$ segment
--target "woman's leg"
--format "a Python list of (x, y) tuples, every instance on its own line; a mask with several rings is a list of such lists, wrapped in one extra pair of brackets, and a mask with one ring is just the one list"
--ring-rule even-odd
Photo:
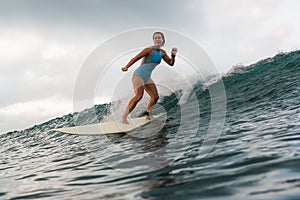
[(121, 122), (124, 123), (128, 124), (127, 117), (131, 111), (135, 108), (137, 104), (141, 99), (143, 97), (144, 89), (144, 82), (142, 78), (138, 76), (133, 76), (132, 79), (133, 86), (135, 94), (135, 96), (130, 100), (124, 113), (122, 117), (122, 118)]
[[(151, 110), (153, 105), (157, 102), (159, 98), (158, 91), (155, 84), (151, 78), (150, 81), (149, 79), (145, 85), (144, 84), (145, 91), (149, 94), (150, 98), (147, 108), (146, 112), (150, 113)], [(146, 116), (147, 119), (150, 119), (150, 116)]]

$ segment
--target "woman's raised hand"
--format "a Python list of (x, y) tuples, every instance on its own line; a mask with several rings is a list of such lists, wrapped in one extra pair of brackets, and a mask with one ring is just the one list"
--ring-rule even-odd
[(177, 51), (177, 48), (172, 48), (171, 53), (171, 55), (176, 55)]

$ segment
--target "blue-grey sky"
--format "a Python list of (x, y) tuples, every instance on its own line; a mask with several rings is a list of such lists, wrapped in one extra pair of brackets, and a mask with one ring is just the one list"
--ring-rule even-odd
[[(241, 63), (246, 65), (274, 55), (279, 51), (288, 51), (299, 49), (300, 43), (299, 37), (300, 33), (300, 0), (185, 0), (154, 0), (150, 1), (136, 0), (7, 0), (0, 0), (0, 87), (1, 91), (0, 110), (0, 132), (26, 128), (52, 118), (72, 112), (72, 100), (74, 87), (79, 70), (90, 53), (103, 42), (115, 35), (128, 30), (145, 27), (159, 27), (174, 30), (186, 35), (200, 45), (206, 52), (220, 72), (226, 72), (234, 65)], [(108, 99), (108, 97), (98, 97), (99, 103)]]

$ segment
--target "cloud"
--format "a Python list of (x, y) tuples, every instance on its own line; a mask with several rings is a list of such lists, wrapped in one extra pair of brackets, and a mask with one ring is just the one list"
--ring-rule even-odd
[[(1, 29), (0, 34), (1, 49), (0, 54), (1, 55), (0, 66), (1, 71), (0, 78), (1, 87), (6, 90), (14, 96), (16, 101), (21, 100), (28, 100), (32, 98), (36, 98), (40, 94), (45, 92), (45, 88), (55, 90), (60, 93), (66, 93), (66, 90), (71, 91), (77, 74), (80, 67), (84, 60), (90, 52), (93, 47), (94, 49), (95, 44), (89, 40), (81, 40), (82, 43), (76, 42), (72, 42), (54, 38), (49, 38), (36, 30), (24, 29), (13, 29), (9, 30)], [(35, 89), (30, 92), (25, 88), (30, 88)], [(0, 106), (3, 99), (6, 99), (1, 97)], [(48, 83), (48, 87), (44, 86)]]
[[(202, 35), (197, 38), (205, 47), (212, 59), (221, 71), (225, 71), (233, 65), (238, 63), (242, 63), (246, 65), (254, 62), (260, 59), (274, 55), (279, 50), (294, 50), (293, 48), (300, 45), (299, 41), (294, 36), (299, 31), (300, 23), (295, 19), (300, 17), (295, 8), (300, 7), (300, 2), (291, 0), (289, 1), (273, 1), (267, 0), (261, 1), (257, 0), (247, 1), (249, 0), (235, 1), (219, 1), (213, 0), (204, 3), (201, 11), (204, 18), (203, 22), (205, 27)], [(293, 14), (293, 17), (285, 17)], [(293, 41), (288, 40), (293, 37)]]
[[(179, 0), (175, 1), (167, 0), (164, 1), (154, 0), (150, 2), (131, 0), (124, 1), (122, 0), (113, 0), (109, 1), (103, 0), (91, 0), (87, 1), (81, 0), (65, 0), (61, 1), (55, 0), (48, 0), (40, 1), (36, 0), (20, 1), (13, 0), (11, 1), (0, 1), (0, 22), (9, 27), (14, 24), (21, 25), (25, 25), (38, 26), (39, 30), (44, 30), (57, 36), (56, 32), (60, 33), (67, 29), (72, 29), (81, 32), (89, 32), (92, 34), (96, 30), (102, 34), (126, 30), (140, 26), (158, 26), (177, 27), (178, 24), (185, 26), (189, 24), (186, 20), (190, 17), (188, 12), (189, 7), (189, 3), (183, 2)], [(188, 20), (194, 20), (192, 18)]]
[(52, 96), (48, 98), (33, 100), (25, 102), (19, 102), (8, 105), (0, 108), (0, 132), (5, 132), (5, 131), (22, 129), (31, 125), (32, 125), (32, 122), (41, 123), (50, 118), (57, 117), (57, 116), (72, 112), (72, 103), (58, 96)]

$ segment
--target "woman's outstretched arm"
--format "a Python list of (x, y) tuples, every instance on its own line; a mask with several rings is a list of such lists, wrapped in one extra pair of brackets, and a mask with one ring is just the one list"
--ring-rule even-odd
[(133, 58), (130, 60), (126, 66), (121, 68), (122, 71), (127, 71), (130, 66), (131, 66), (140, 59), (148, 55), (149, 55), (149, 53), (151, 50), (151, 48), (146, 48), (143, 50)]

